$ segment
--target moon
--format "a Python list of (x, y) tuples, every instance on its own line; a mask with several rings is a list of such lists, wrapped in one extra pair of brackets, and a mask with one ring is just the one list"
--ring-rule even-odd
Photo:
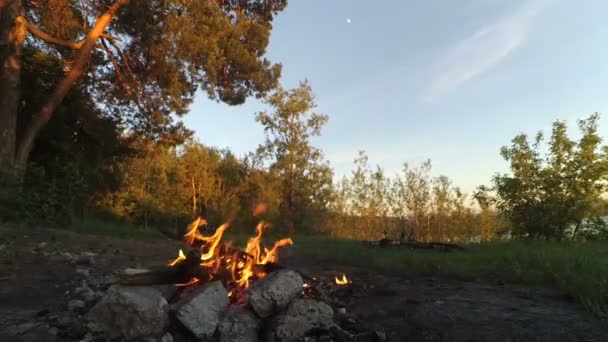
[(351, 18), (347, 18), (347, 20), (346, 20), (349, 25), (351, 22)]

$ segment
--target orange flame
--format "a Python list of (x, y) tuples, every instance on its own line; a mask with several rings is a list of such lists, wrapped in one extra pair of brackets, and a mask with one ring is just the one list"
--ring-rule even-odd
[(186, 257), (184, 254), (182, 249), (180, 249), (178, 255), (178, 257), (169, 263), (168, 266), (174, 266), (179, 263), (186, 259)]
[[(271, 226), (265, 220), (258, 223), (255, 236), (248, 240), (245, 250), (233, 249), (230, 243), (222, 243), (223, 235), (230, 224), (223, 224), (210, 236), (203, 236), (199, 231), (199, 227), (208, 224), (204, 219), (198, 218), (189, 225), (183, 241), (192, 246), (197, 245), (201, 249), (200, 265), (211, 280), (218, 277), (226, 283), (231, 283), (232, 287), (228, 284), (232, 298), (243, 293), (243, 289), (249, 287), (253, 280), (266, 276), (263, 265), (278, 262), (278, 252), (280, 248), (293, 244), (292, 238), (286, 238), (275, 242), (271, 250), (262, 246), (263, 231)], [(169, 266), (175, 266), (187, 259), (184, 253), (181, 249), (177, 258), (169, 262)], [(178, 286), (188, 286), (202, 281), (198, 278), (194, 278), (186, 284), (178, 284)], [(229, 279), (222, 278), (226, 273), (230, 275)]]
[(350, 283), (352, 283), (351, 282), (344, 273), (343, 273), (341, 278), (335, 277), (335, 282), (336, 284), (341, 286), (346, 285)]
[(198, 278), (194, 277), (189, 282), (182, 284), (176, 284), (176, 286), (181, 287), (185, 287), (198, 283), (200, 280)]

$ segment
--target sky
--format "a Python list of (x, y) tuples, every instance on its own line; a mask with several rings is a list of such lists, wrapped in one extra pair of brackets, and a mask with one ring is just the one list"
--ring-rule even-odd
[[(469, 194), (477, 185), (488, 184), (494, 172), (507, 172), (509, 165), (499, 156), (499, 149), (519, 133), (535, 134), (539, 130), (549, 131), (553, 120), (566, 120), (574, 128), (577, 120), (596, 112), (605, 114), (600, 123), (600, 134), (608, 137), (608, 25), (605, 20), (608, 4), (606, 0), (435, 0), (415, 1), (393, 0), (290, 0), (287, 9), (276, 17), (267, 56), (270, 60), (283, 65), (282, 83), (285, 88), (295, 87), (300, 80), (309, 79), (318, 105), (315, 112), (327, 114), (330, 120), (319, 137), (312, 143), (323, 150), (337, 177), (350, 174), (358, 150), (366, 150), (371, 164), (379, 164), (389, 176), (397, 173), (404, 162), (416, 165), (429, 158), (433, 161), (433, 175), (446, 175)], [(229, 148), (239, 155), (252, 151), (265, 139), (262, 127), (254, 121), (255, 112), (269, 109), (255, 98), (235, 107), (213, 102), (200, 93), (183, 121), (194, 131), (198, 140), (205, 145)]]

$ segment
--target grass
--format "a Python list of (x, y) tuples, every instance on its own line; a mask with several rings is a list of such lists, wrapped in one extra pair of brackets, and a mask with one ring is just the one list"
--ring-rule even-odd
[(146, 230), (126, 223), (108, 221), (94, 220), (85, 220), (81, 221), (75, 221), (65, 229), (67, 230), (79, 233), (114, 237), (124, 239), (149, 239), (161, 238), (165, 237), (155, 228), (150, 228)]
[[(463, 251), (443, 252), (394, 247), (384, 248), (365, 246), (358, 241), (332, 238), (321, 236), (294, 236), (294, 245), (283, 251), (284, 255), (319, 262), (329, 261), (345, 265), (361, 267), (389, 274), (412, 276), (431, 276), (474, 281), (500, 281), (511, 283), (537, 285), (547, 285), (559, 288), (582, 304), (586, 309), (608, 322), (608, 241), (589, 242), (585, 243), (574, 242), (520, 241), (486, 243), (470, 245)], [(121, 223), (92, 220), (73, 223), (68, 229), (75, 232), (124, 238), (151, 239), (164, 237), (159, 231), (153, 228), (146, 230)], [(249, 236), (228, 231), (225, 239), (234, 241), (237, 246), (244, 246)], [(269, 242), (281, 237), (271, 234), (263, 240)]]
[(590, 311), (604, 320), (608, 320), (608, 242), (590, 242), (586, 243), (564, 242), (526, 241), (499, 242), (470, 245), (465, 251), (441, 252), (394, 247), (386, 249), (366, 246), (357, 241), (317, 237), (302, 236), (294, 238), (295, 244), (284, 254), (317, 262), (329, 261), (347, 265), (365, 267), (386, 273), (403, 275), (441, 276), (465, 280), (500, 281), (512, 283), (555, 286), (581, 303)]

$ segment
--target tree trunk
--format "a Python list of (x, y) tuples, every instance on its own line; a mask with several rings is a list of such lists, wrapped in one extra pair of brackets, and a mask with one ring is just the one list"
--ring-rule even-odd
[(27, 33), (25, 22), (21, 14), (21, 1), (13, 1), (0, 8), (0, 63), (1, 67), (0, 88), (0, 200), (6, 200), (14, 198), (13, 194), (19, 189), (19, 178), (15, 168), (14, 158), (15, 154), (18, 109), (20, 97), (20, 88), (23, 44)]
[(17, 150), (15, 158), (15, 165), (18, 170), (25, 170), (28, 162), (29, 155), (34, 146), (34, 142), (40, 131), (50, 119), (57, 106), (61, 103), (63, 99), (71, 87), (81, 76), (85, 70), (90, 59), (91, 53), (97, 43), (98, 39), (102, 34), (109, 23), (115, 16), (120, 7), (128, 3), (129, 0), (116, 0), (112, 6), (99, 18), (85, 40), (67, 75), (57, 86), (48, 100), (42, 107), (29, 124), (24, 133)]
[(192, 215), (195, 220), (197, 216), (197, 204), (196, 197), (197, 195), (196, 190), (194, 177), (192, 175), (191, 179), (192, 195)]

